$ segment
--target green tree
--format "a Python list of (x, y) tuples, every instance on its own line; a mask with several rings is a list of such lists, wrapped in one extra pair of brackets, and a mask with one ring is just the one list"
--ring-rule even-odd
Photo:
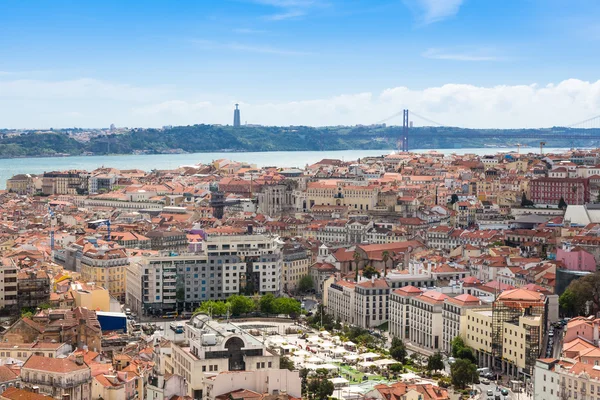
[(454, 194), (451, 195), (451, 199), (450, 204), (452, 205), (458, 202), (459, 200), (459, 199), (458, 195), (454, 193)]
[(563, 314), (569, 316), (573, 316), (582, 315), (585, 310), (585, 301), (581, 297), (576, 295), (570, 285), (563, 293), (559, 298), (559, 305), (561, 310)]
[(404, 363), (406, 358), (407, 353), (405, 345), (402, 340), (396, 337), (392, 338), (392, 343), (390, 349), (390, 356), (401, 363)]
[(300, 280), (298, 284), (298, 291), (301, 293), (305, 293), (313, 289), (313, 280), (310, 275), (304, 275)]
[(600, 191), (599, 191), (597, 196), (596, 199), (596, 203), (600, 203)]
[(211, 315), (216, 316), (221, 316), (227, 314), (227, 303), (220, 301), (216, 301), (208, 300), (210, 301), (205, 301), (201, 303), (199, 307), (195, 311), (195, 313), (202, 313)]
[(274, 295), (270, 293), (267, 294), (261, 297), (260, 302), (260, 311), (266, 314), (271, 314), (275, 313), (274, 307), (275, 299), (276, 299)]
[[(571, 282), (565, 292), (568, 291), (573, 292), (563, 299), (563, 304), (568, 305), (568, 300), (571, 300), (571, 304), (573, 308), (573, 312), (582, 315), (594, 315), (600, 311), (600, 272), (594, 272), (596, 273), (586, 275)], [(570, 299), (568, 298), (574, 296)]]
[(463, 389), (467, 387), (471, 383), (472, 383), (476, 375), (477, 366), (470, 361), (465, 359), (457, 359), (451, 366), (451, 377), (452, 383), (456, 389)]
[(227, 300), (227, 302), (230, 306), (230, 311), (232, 315), (237, 316), (249, 313), (255, 310), (255, 306), (254, 301), (250, 298), (245, 296), (237, 295), (231, 295)]
[(445, 366), (443, 360), (442, 356), (440, 352), (437, 352), (432, 355), (428, 357), (427, 366), (427, 370), (431, 372), (432, 371), (434, 371), (443, 370)]
[(282, 297), (274, 299), (272, 306), (273, 313), (278, 314), (283, 314), (291, 316), (293, 318), (300, 314), (301, 310), (301, 304), (296, 300), (292, 298)]
[(403, 367), (401, 363), (394, 363), (396, 364), (391, 364), (388, 368), (391, 372), (398, 373), (402, 372), (403, 371)]
[(370, 279), (375, 276), (376, 276), (378, 279), (380, 275), (379, 271), (372, 266), (371, 265), (367, 265), (363, 270), (362, 272), (362, 276), (365, 278)]
[(287, 369), (291, 371), (295, 370), (295, 366), (293, 361), (289, 358), (286, 356), (281, 356), (280, 359), (280, 369)]
[(464, 341), (461, 336), (457, 336), (451, 340), (451, 350), (452, 356), (458, 358), (459, 356), (459, 352), (466, 347)]
[(567, 204), (564, 199), (565, 198), (561, 197), (558, 204), (558, 208), (561, 209), (565, 209), (567, 208)]

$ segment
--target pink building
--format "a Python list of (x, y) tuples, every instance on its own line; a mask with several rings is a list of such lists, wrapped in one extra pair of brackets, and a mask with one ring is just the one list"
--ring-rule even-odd
[(574, 271), (583, 271), (596, 272), (596, 261), (593, 255), (584, 250), (580, 247), (577, 246), (573, 247), (569, 247), (565, 246), (565, 248), (558, 248), (556, 258), (558, 261), (562, 261), (566, 269)]
[(578, 338), (584, 339), (586, 341), (593, 344), (599, 339), (600, 319), (587, 318), (581, 317), (576, 317), (569, 321), (566, 327), (564, 338), (564, 343), (566, 344)]

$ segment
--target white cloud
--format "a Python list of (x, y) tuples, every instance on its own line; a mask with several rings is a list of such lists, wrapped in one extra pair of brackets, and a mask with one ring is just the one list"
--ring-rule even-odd
[(425, 24), (429, 24), (443, 20), (453, 16), (457, 14), (464, 0), (403, 0), (418, 16), (421, 23)]
[(422, 57), (426, 58), (443, 60), (462, 61), (499, 61), (504, 59), (502, 57), (495, 55), (488, 54), (484, 51), (464, 51), (448, 50), (431, 48), (422, 53)]
[(8, 81), (0, 81), (0, 98), (50, 99), (54, 100), (65, 99), (111, 99), (129, 101), (147, 101), (150, 99), (158, 99), (169, 92), (169, 87), (144, 88), (126, 84), (120, 84), (85, 78), (81, 79), (60, 81), (48, 81), (27, 79), (23, 79)]
[[(449, 84), (417, 90), (403, 86), (386, 89), (379, 93), (363, 92), (302, 101), (274, 102), (255, 102), (250, 99), (240, 104), (242, 122), (270, 125), (308, 125), (312, 126), (370, 124), (384, 119), (406, 108), (420, 115), (447, 125), (474, 128), (507, 128), (564, 126), (600, 114), (600, 81), (592, 82), (570, 79), (555, 84), (503, 85), (484, 87), (465, 84)], [(233, 115), (233, 102), (227, 98), (203, 95), (188, 96), (183, 92), (200, 93), (193, 87), (177, 89), (148, 88), (93, 80), (76, 80), (57, 82), (35, 81), (0, 81), (0, 107), (3, 111), (2, 127), (16, 128), (81, 126), (86, 127), (108, 126), (112, 121), (120, 126), (154, 126), (204, 123), (231, 124)], [(416, 117), (411, 117), (416, 126), (427, 125)], [(402, 117), (389, 120), (389, 124), (401, 124)]]

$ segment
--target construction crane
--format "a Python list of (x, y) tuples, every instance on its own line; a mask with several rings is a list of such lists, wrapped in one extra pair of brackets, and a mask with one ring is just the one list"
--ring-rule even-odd
[(543, 148), (546, 144), (546, 142), (545, 141), (541, 141), (540, 144), (540, 154), (543, 155)]
[(55, 214), (50, 205), (48, 205), (48, 213), (44, 216), (44, 220), (45, 218), (49, 218), (50, 220), (50, 246), (52, 251), (54, 250), (55, 244), (55, 234), (56, 218)]
[(98, 229), (99, 227), (103, 225), (107, 227), (107, 235), (106, 239), (107, 241), (111, 241), (111, 223), (109, 219), (102, 219), (104, 220), (100, 220), (92, 221), (88, 222), (88, 228), (94, 229)]
[(110, 220), (107, 219), (100, 222), (97, 226), (98, 227), (105, 225), (107, 228), (107, 241), (111, 242), (111, 225)]

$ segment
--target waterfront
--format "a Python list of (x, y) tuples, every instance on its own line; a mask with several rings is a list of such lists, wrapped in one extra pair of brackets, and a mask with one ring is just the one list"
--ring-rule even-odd
[[(120, 169), (137, 169), (148, 171), (155, 169), (172, 169), (185, 165), (192, 165), (200, 163), (206, 163), (223, 158), (255, 164), (259, 167), (271, 166), (284, 167), (304, 167), (325, 158), (348, 160), (356, 160), (360, 158), (384, 155), (394, 152), (394, 150), (345, 150), (341, 151), (307, 151), (285, 152), (225, 152), (178, 154), (133, 155), (89, 156), (35, 158), (0, 159), (0, 187), (5, 188), (7, 179), (16, 174), (40, 174), (48, 171), (74, 169), (91, 171), (102, 166)], [(503, 152), (517, 151), (517, 147), (497, 148), (482, 148), (440, 149), (435, 151), (445, 154), (473, 154), (482, 155)], [(565, 152), (566, 148), (545, 148), (544, 152)], [(521, 149), (522, 153), (539, 152), (539, 148), (531, 147)], [(410, 151), (420, 153), (434, 150), (429, 149), (416, 149)]]

